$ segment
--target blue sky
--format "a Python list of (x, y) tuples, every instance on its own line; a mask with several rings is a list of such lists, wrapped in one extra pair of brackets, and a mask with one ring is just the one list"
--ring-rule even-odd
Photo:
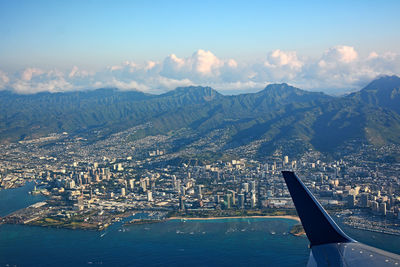
[[(0, 0), (0, 69), (8, 78), (7, 86), (12, 87), (9, 83), (26, 68), (42, 68), (44, 73), (50, 70), (69, 71), (75, 66), (90, 72), (101, 72), (106, 68), (126, 61), (144, 64), (148, 61), (163, 62), (169, 56), (173, 54), (182, 59), (189, 58), (199, 50), (209, 51), (220, 60), (234, 59), (239, 65), (262, 64), (273, 51), (294, 51), (301, 62), (312, 60), (319, 62), (326, 52), (338, 46), (352, 47), (356, 50), (358, 59), (367, 57), (373, 52), (379, 55), (400, 53), (400, 21), (399, 17), (400, 1), (203, 1), (44, 1)], [(202, 82), (188, 75), (187, 79), (196, 83)], [(398, 66), (390, 68), (387, 72), (396, 73)], [(326, 87), (336, 87), (332, 84)]]

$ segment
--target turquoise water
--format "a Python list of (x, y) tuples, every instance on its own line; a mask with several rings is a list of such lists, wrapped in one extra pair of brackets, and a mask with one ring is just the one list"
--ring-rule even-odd
[[(27, 266), (90, 266), (94, 265), (111, 266), (191, 266), (252, 266), (256, 265), (277, 266), (305, 266), (309, 257), (308, 240), (304, 237), (295, 237), (287, 233), (296, 222), (292, 220), (275, 218), (265, 219), (253, 218), (249, 219), (234, 219), (191, 221), (174, 220), (156, 224), (123, 226), (122, 222), (114, 224), (103, 232), (91, 231), (59, 229), (18, 225), (0, 225), (0, 266), (8, 265)], [(0, 214), (4, 214), (42, 200), (42, 196), (31, 196), (26, 193), (34, 186), (30, 184), (22, 188), (0, 191)], [(373, 245), (377, 244), (381, 247), (388, 246), (392, 250), (399, 250), (399, 237), (389, 236), (374, 233), (371, 239), (371, 232), (353, 231), (351, 235), (360, 241)], [(2, 202), (7, 199), (7, 203)]]

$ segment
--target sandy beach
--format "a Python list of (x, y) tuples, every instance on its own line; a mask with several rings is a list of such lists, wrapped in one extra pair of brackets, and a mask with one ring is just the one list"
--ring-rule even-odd
[(242, 218), (244, 219), (249, 218), (276, 218), (289, 219), (294, 220), (300, 222), (300, 221), (299, 217), (291, 215), (275, 215), (277, 216), (271, 215), (266, 215), (264, 216), (237, 216), (217, 217), (196, 217), (192, 218), (184, 217), (171, 217), (167, 219), (170, 220), (178, 220), (182, 219), (189, 220), (216, 220), (223, 219)]

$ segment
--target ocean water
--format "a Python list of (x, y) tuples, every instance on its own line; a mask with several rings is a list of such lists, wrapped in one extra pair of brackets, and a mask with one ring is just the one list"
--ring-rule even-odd
[(144, 225), (135, 225), (124, 227), (120, 224), (115, 225), (103, 232), (59, 229), (16, 225), (4, 225), (0, 227), (0, 265), (35, 266), (82, 266), (93, 265), (116, 266), (232, 266), (258, 265), (277, 266), (305, 266), (309, 254), (306, 238), (292, 236), (287, 233), (294, 221), (282, 219), (229, 219), (218, 221), (169, 221), (164, 223)]
[(4, 216), (12, 212), (26, 207), (37, 202), (45, 200), (45, 197), (41, 195), (30, 195), (29, 192), (33, 190), (34, 186), (34, 182), (27, 182), (25, 186), (12, 189), (0, 190), (0, 216)]
[[(305, 266), (309, 257), (308, 240), (304, 237), (295, 237), (288, 233), (291, 227), (298, 222), (292, 220), (274, 218), (262, 219), (254, 218), (246, 219), (231, 219), (191, 221), (174, 220), (155, 224), (123, 226), (122, 222), (117, 223), (102, 232), (91, 231), (60, 229), (17, 225), (0, 225), (0, 266), (91, 266), (95, 265), (106, 266), (257, 266)], [(0, 191), (0, 213), (4, 214), (35, 202), (41, 201), (44, 197), (27, 195), (27, 193), (33, 185), (31, 184), (23, 188)], [(366, 238), (369, 243), (385, 244), (393, 249), (394, 244), (400, 244), (398, 237), (375, 234), (375, 239)], [(358, 230), (359, 238), (364, 236)], [(8, 204), (2, 202), (7, 198)]]

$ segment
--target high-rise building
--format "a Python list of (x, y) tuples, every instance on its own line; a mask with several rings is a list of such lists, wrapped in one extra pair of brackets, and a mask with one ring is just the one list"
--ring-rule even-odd
[(231, 208), (232, 196), (232, 194), (226, 194), (226, 208), (229, 209)]
[(182, 193), (181, 192), (181, 180), (177, 180), (176, 183), (176, 189), (178, 194)]
[(294, 161), (291, 162), (291, 165), (294, 170), (297, 166), (297, 163), (295, 159)]
[(269, 170), (269, 166), (267, 162), (265, 165), (264, 163), (264, 170), (268, 172)]
[(386, 216), (387, 211), (386, 208), (386, 203), (383, 202), (379, 204), (379, 211), (382, 215)]
[(247, 183), (243, 183), (243, 188), (244, 192), (248, 193), (249, 191), (249, 184)]
[(172, 175), (172, 183), (173, 189), (177, 190), (176, 189), (176, 182), (177, 184), (176, 176), (174, 175)]
[(251, 183), (251, 191), (254, 192), (256, 191), (256, 181), (252, 180), (254, 181), (249, 182)]
[(198, 185), (197, 188), (198, 192), (197, 193), (198, 198), (201, 199), (202, 199), (202, 189), (203, 185)]
[(217, 206), (220, 202), (220, 195), (215, 195), (215, 203)]
[(122, 171), (125, 169), (122, 167), (122, 163), (120, 163), (116, 166), (118, 166), (117, 169), (118, 171)]
[(95, 182), (98, 183), (100, 182), (100, 176), (97, 172), (95, 175)]
[(143, 192), (146, 192), (147, 190), (147, 185), (145, 179), (141, 179), (140, 181), (140, 185), (142, 189)]
[(184, 198), (183, 196), (179, 196), (179, 208), (181, 211), (185, 210), (185, 203)]
[(83, 195), (81, 195), (77, 197), (77, 203), (76, 203), (78, 211), (79, 210), (83, 210), (84, 208), (84, 199)]
[(228, 190), (228, 191), (232, 196), (232, 205), (235, 206), (236, 204), (236, 192), (232, 190)]
[(256, 198), (256, 194), (257, 193), (253, 192), (251, 194), (251, 208), (255, 208), (256, 206), (256, 201), (257, 203)]
[(180, 193), (181, 191), (181, 195), (185, 196), (186, 194), (186, 190), (185, 186), (182, 185), (181, 188)]
[(285, 165), (289, 163), (289, 159), (288, 156), (284, 156), (284, 163)]
[(360, 206), (366, 208), (364, 207), (368, 207), (368, 194), (366, 193), (364, 193), (360, 195)]
[(121, 188), (121, 196), (125, 196), (126, 194), (126, 190), (123, 186), (123, 188)]
[(150, 191), (147, 191), (147, 201), (152, 202), (153, 200), (152, 191), (148, 190)]
[(354, 207), (355, 205), (355, 195), (349, 194), (347, 197), (347, 203), (348, 207)]
[[(73, 189), (75, 186), (75, 181), (71, 179), (66, 181), (66, 185), (65, 185), (67, 189)], [(37, 189), (33, 190), (36, 191), (36, 190)], [(35, 187), (36, 189), (36, 186)]]
[(378, 209), (379, 205), (377, 201), (371, 201), (371, 209), (376, 212), (378, 212)]
[(244, 209), (245, 199), (245, 195), (243, 193), (239, 193), (241, 194), (238, 194), (238, 204), (241, 209)]
[(135, 180), (134, 179), (130, 179), (129, 182), (129, 189), (132, 190), (134, 189), (134, 184)]

